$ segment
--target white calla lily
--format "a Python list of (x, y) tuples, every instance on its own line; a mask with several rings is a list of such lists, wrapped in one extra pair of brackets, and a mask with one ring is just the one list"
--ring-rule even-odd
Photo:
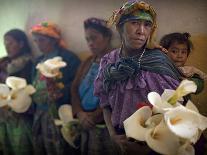
[(182, 98), (182, 97), (187, 95), (191, 93), (195, 93), (197, 89), (197, 84), (196, 86), (195, 82), (194, 82), (186, 79), (182, 81), (176, 90), (173, 95), (168, 101), (169, 103), (173, 105), (177, 103), (178, 100)]
[(61, 120), (65, 123), (67, 123), (74, 120), (72, 112), (72, 108), (71, 105), (66, 104), (59, 107), (61, 108), (58, 109), (58, 113)]
[(63, 62), (61, 57), (60, 57), (56, 57), (49, 59), (42, 63), (40, 63), (36, 66), (36, 70), (37, 68), (41, 73), (42, 74), (46, 77), (50, 78), (58, 76), (60, 73), (59, 69), (65, 67), (67, 65), (64, 61)]
[(172, 133), (168, 128), (163, 120), (162, 120), (159, 125), (158, 125), (154, 128), (151, 129), (147, 131), (146, 136), (146, 141), (149, 147), (155, 151), (159, 153), (164, 154), (176, 155), (177, 151), (178, 148), (180, 147), (179, 138)]
[(11, 76), (7, 78), (6, 81), (6, 85), (7, 85), (14, 90), (19, 90), (25, 88), (27, 84), (26, 80), (23, 78), (12, 76)]
[(169, 128), (172, 132), (178, 136), (189, 140), (194, 143), (198, 139), (200, 134), (200, 130), (202, 130), (206, 129), (207, 125), (207, 118), (194, 111), (187, 108), (183, 106), (179, 106), (165, 113), (164, 116), (166, 122)]
[(7, 105), (8, 103), (8, 95), (10, 92), (10, 90), (8, 86), (4, 84), (0, 84), (0, 107), (3, 107)]
[(24, 89), (18, 91), (14, 91), (9, 95), (11, 95), (10, 100), (8, 104), (9, 107), (11, 107), (11, 109), (17, 113), (22, 113), (26, 112), (29, 108), (32, 102), (31, 98)]
[(180, 105), (181, 104), (177, 102), (175, 105), (170, 105), (172, 104), (168, 103), (166, 99), (170, 97), (169, 96), (172, 94), (168, 92), (171, 92), (169, 91), (164, 91), (163, 95), (161, 96), (156, 92), (151, 92), (148, 94), (148, 98), (149, 102), (153, 105), (153, 112), (156, 113), (164, 113), (169, 110), (175, 107)]
[(67, 65), (66, 62), (62, 61), (62, 58), (60, 57), (55, 57), (51, 59), (49, 59), (44, 62), (46, 66), (47, 66), (51, 69), (53, 70), (54, 69), (59, 69), (65, 67)]
[(25, 92), (29, 95), (31, 95), (36, 92), (36, 90), (32, 85), (28, 85), (24, 88), (25, 90)]
[(67, 104), (60, 106), (60, 108), (58, 110), (58, 114), (60, 118), (60, 120), (56, 119), (54, 120), (55, 124), (55, 125), (60, 126), (60, 125), (62, 126), (61, 131), (63, 137), (69, 144), (75, 148), (77, 148), (77, 147), (74, 143), (75, 139), (80, 135), (79, 131), (76, 131), (76, 128), (72, 127), (74, 126), (72, 125), (79, 126), (78, 120), (73, 118), (72, 112), (72, 108), (71, 105), (65, 105)]
[(152, 111), (150, 107), (146, 106), (144, 106), (138, 110), (123, 122), (126, 135), (128, 137), (141, 141), (145, 141), (145, 135), (148, 129), (146, 128), (145, 123), (151, 116), (152, 115)]

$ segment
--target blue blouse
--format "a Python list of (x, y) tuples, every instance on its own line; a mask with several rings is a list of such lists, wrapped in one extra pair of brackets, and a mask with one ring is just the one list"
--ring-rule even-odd
[(83, 79), (79, 87), (79, 93), (81, 101), (81, 105), (84, 110), (87, 111), (91, 111), (96, 109), (99, 103), (99, 101), (98, 97), (94, 96), (93, 91), (94, 93), (94, 81), (98, 73), (99, 64), (93, 62), (89, 70)]

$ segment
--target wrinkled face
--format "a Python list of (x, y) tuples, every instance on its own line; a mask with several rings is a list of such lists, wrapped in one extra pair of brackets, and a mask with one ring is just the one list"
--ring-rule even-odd
[(107, 37), (104, 37), (101, 33), (96, 30), (92, 28), (87, 28), (85, 31), (85, 37), (88, 45), (91, 51), (94, 55), (102, 55), (106, 52), (106, 48), (107, 49), (109, 45), (109, 40), (111, 40)]
[(182, 44), (175, 42), (169, 47), (168, 51), (167, 55), (168, 55), (170, 59), (174, 62), (177, 67), (185, 66), (184, 65), (187, 59), (188, 55), (188, 49), (186, 44)]
[(23, 42), (19, 41), (21, 42), (19, 42), (12, 37), (13, 36), (11, 36), (8, 35), (4, 37), (4, 43), (7, 53), (10, 58), (14, 58), (18, 56), (20, 53), (23, 46)]
[(152, 27), (152, 23), (148, 21), (144, 20), (132, 20), (130, 21), (126, 21), (128, 22), (124, 23), (123, 28), (121, 33), (122, 39), (124, 43), (125, 47), (129, 48), (130, 49), (139, 49), (143, 47), (147, 41), (151, 33)]
[(53, 39), (44, 35), (38, 34), (33, 34), (34, 41), (37, 45), (40, 51), (44, 53), (48, 53), (52, 51), (54, 47), (54, 43), (55, 44)]

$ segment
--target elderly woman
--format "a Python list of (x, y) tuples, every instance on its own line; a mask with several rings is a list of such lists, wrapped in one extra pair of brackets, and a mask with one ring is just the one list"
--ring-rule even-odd
[[(2, 108), (1, 106), (0, 113), (0, 154), (7, 154), (18, 155), (20, 154), (25, 155), (32, 154), (33, 151), (32, 146), (32, 114), (30, 110), (24, 113), (19, 114), (13, 111), (8, 108)], [(17, 29), (12, 29), (4, 34), (4, 43), (6, 51), (8, 55), (0, 60), (0, 79), (3, 84), (8, 76), (15, 76), (27, 79), (27, 83), (31, 83), (31, 68), (32, 64), (31, 57), (31, 49), (28, 40), (27, 36), (23, 30)]]
[(93, 95), (94, 87), (93, 83), (97, 75), (100, 61), (101, 57), (107, 53), (111, 50), (111, 43), (112, 32), (107, 26), (106, 21), (101, 19), (95, 18), (90, 18), (84, 21), (85, 37), (88, 45), (92, 54), (92, 55), (85, 60), (80, 67), (78, 71), (75, 79), (72, 85), (71, 93), (72, 95), (72, 102), (73, 112), (75, 116), (79, 119), (81, 124), (85, 131), (82, 132), (81, 145), (81, 154), (112, 154), (113, 152), (112, 147), (112, 143), (110, 142), (110, 138), (106, 127), (104, 123), (102, 111), (99, 106), (99, 99)]
[[(57, 110), (61, 104), (70, 104), (70, 89), (72, 81), (74, 78), (77, 69), (80, 63), (78, 57), (71, 52), (72, 51), (67, 50), (63, 41), (59, 30), (55, 24), (47, 22), (44, 22), (40, 24), (33, 27), (31, 31), (34, 38), (34, 40), (40, 50), (44, 54), (38, 58), (36, 64), (38, 63), (54, 57), (59, 56), (69, 65), (60, 70), (62, 75), (59, 80), (58, 78), (58, 82), (63, 82), (64, 88), (57, 89), (52, 86), (55, 86), (54, 82), (47, 84), (48, 81), (43, 78), (36, 69), (33, 76), (33, 84), (37, 91), (36, 92), (33, 97), (36, 107), (34, 116), (33, 131), (33, 139), (35, 151), (36, 154), (45, 154), (62, 155), (72, 151), (70, 147), (63, 139), (58, 127), (56, 127), (54, 123), (54, 119), (57, 118)], [(51, 101), (51, 96), (55, 96)], [(57, 97), (55, 93), (58, 93)], [(50, 101), (54, 102), (55, 99), (55, 104)]]
[(144, 2), (133, 1), (129, 1), (122, 6), (118, 11), (114, 12), (113, 16), (109, 19), (109, 24), (115, 24), (118, 31), (121, 37), (122, 43), (122, 47), (111, 52), (102, 57), (99, 70), (98, 75), (95, 81), (95, 94), (100, 100), (100, 105), (103, 109), (104, 118), (111, 137), (114, 142), (120, 146), (120, 152), (128, 154), (147, 154), (151, 151), (143, 143), (130, 141), (126, 138), (122, 122), (135, 112), (140, 103), (147, 102), (147, 94), (152, 91), (156, 91), (160, 94), (163, 93), (164, 89), (175, 89), (179, 83), (180, 73), (163, 52), (158, 49), (155, 49), (154, 34), (157, 26), (156, 21), (156, 14), (152, 6)]

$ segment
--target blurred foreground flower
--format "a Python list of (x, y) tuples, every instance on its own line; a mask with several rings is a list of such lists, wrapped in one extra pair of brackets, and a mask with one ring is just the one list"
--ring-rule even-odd
[(26, 112), (29, 108), (32, 102), (30, 95), (32, 95), (35, 91), (34, 87), (31, 85), (27, 85), (26, 79), (17, 77), (11, 76), (6, 79), (6, 84), (0, 84), (0, 107), (4, 107), (7, 106), (11, 108), (14, 111), (18, 113), (22, 113)]

